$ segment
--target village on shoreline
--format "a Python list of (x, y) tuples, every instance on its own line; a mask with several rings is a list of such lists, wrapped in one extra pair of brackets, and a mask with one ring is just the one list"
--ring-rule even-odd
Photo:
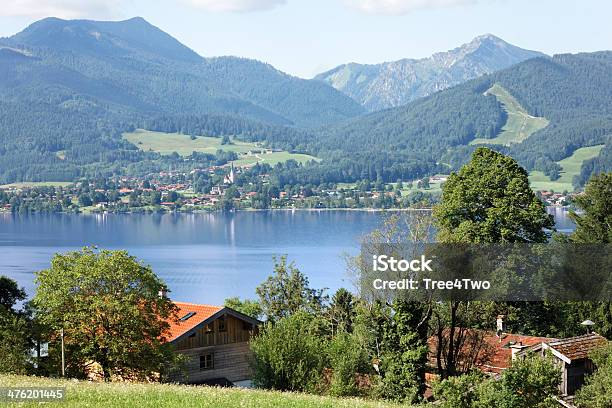
[[(16, 183), (0, 186), (0, 212), (12, 213), (188, 213), (230, 211), (281, 210), (399, 210), (431, 208), (440, 198), (443, 184), (447, 179), (448, 175), (437, 175), (412, 181), (389, 183), (363, 181), (355, 183), (332, 183), (316, 186), (287, 185), (279, 187), (272, 183), (268, 174), (257, 175), (253, 180), (237, 180), (246, 173), (243, 169), (230, 166), (214, 166), (206, 169), (195, 169), (188, 172), (172, 171), (153, 173), (143, 177), (119, 176), (97, 179), (85, 179), (74, 182), (48, 182)], [(570, 207), (577, 193), (546, 191), (537, 191), (537, 195), (547, 206)]]

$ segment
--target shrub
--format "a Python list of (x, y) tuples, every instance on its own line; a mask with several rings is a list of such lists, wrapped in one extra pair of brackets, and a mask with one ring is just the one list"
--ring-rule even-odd
[(276, 324), (268, 323), (262, 327), (260, 334), (251, 341), (251, 349), (254, 354), (254, 383), (257, 387), (280, 390), (315, 392), (321, 389), (322, 378), (326, 357), (326, 342), (319, 332), (318, 322), (315, 317), (304, 312), (297, 312), (296, 314), (280, 319)]

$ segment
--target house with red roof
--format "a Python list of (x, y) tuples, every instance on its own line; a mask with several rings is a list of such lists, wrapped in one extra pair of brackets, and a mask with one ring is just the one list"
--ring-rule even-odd
[(192, 384), (204, 384), (249, 386), (252, 374), (249, 362), (252, 356), (249, 346), (249, 342), (252, 336), (256, 334), (260, 321), (227, 307), (180, 302), (174, 302), (178, 309), (178, 319), (169, 321), (170, 327), (168, 340), (174, 347), (175, 351), (184, 355), (187, 359), (184, 372), (176, 381)]

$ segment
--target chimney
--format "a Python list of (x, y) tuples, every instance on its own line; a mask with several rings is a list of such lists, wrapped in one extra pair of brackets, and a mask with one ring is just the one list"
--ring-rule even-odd
[(503, 334), (504, 327), (504, 320), (503, 320), (505, 316), (503, 315), (499, 315), (497, 316), (496, 325), (496, 333), (499, 338), (500, 342), (501, 342)]

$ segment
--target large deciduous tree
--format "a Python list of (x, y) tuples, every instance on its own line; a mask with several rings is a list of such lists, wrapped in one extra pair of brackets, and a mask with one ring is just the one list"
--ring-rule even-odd
[(544, 205), (536, 196), (529, 186), (528, 173), (512, 158), (486, 148), (477, 148), (474, 153), (470, 162), (461, 168), (458, 173), (453, 173), (444, 185), (441, 202), (434, 209), (434, 216), (438, 230), (438, 241), (448, 243), (459, 242), (463, 243), (536, 242), (546, 242), (548, 236), (545, 229), (552, 229), (554, 225), (553, 217), (546, 213)]
[[(481, 244), (504, 243), (539, 243), (546, 242), (549, 236), (546, 230), (554, 227), (553, 217), (547, 213), (544, 205), (530, 188), (527, 171), (518, 165), (514, 159), (489, 149), (480, 147), (474, 151), (471, 161), (462, 167), (459, 172), (452, 174), (444, 185), (441, 202), (434, 208), (433, 213), (437, 230), (437, 241), (444, 243), (470, 243)], [(459, 325), (467, 323), (465, 317), (460, 315), (460, 301), (451, 301), (446, 304), (439, 304), (434, 312), (435, 320), (444, 323), (437, 326), (438, 347), (442, 347), (442, 338), (446, 336), (444, 357), (438, 349), (438, 364), (443, 378), (457, 374), (457, 358), (463, 336), (456, 332)], [(443, 368), (439, 361), (443, 358), (445, 363)]]
[(176, 317), (175, 307), (170, 300), (159, 295), (160, 290), (165, 290), (165, 285), (151, 270), (125, 251), (113, 251), (84, 248), (83, 250), (54, 255), (50, 268), (37, 273), (37, 290), (34, 301), (38, 318), (49, 330), (50, 338), (59, 342), (59, 333), (63, 328), (68, 373), (72, 375), (84, 375), (93, 363), (101, 365), (106, 381), (116, 375), (143, 378), (154, 373), (162, 372), (167, 363), (172, 360), (171, 350), (165, 342), (165, 336), (169, 327), (168, 320)]

